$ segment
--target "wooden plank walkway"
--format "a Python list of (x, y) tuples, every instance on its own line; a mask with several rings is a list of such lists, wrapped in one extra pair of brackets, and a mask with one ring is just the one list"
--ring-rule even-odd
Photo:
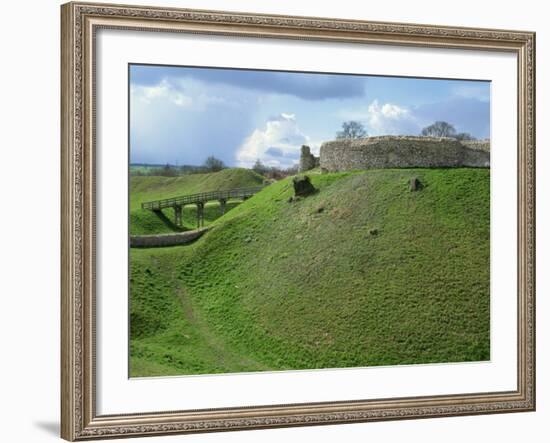
[(216, 201), (232, 199), (245, 199), (250, 197), (264, 188), (262, 185), (258, 187), (242, 188), (227, 190), (214, 191), (194, 194), (159, 200), (141, 203), (142, 209), (159, 210), (192, 204), (203, 203), (203, 204), (209, 201)]

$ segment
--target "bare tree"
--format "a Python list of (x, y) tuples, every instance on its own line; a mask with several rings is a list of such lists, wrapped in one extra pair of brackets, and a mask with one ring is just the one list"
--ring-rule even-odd
[(204, 164), (204, 168), (209, 172), (217, 172), (225, 168), (225, 165), (222, 160), (219, 159), (213, 156), (209, 156), (205, 161)]
[(338, 131), (336, 135), (336, 139), (354, 139), (367, 137), (368, 135), (364, 127), (360, 122), (354, 121), (347, 121), (342, 124), (342, 131)]
[(269, 168), (265, 165), (262, 163), (260, 159), (257, 159), (255, 163), (252, 168), (255, 172), (261, 175), (265, 175), (269, 170)]
[(422, 136), (441, 137), (453, 137), (456, 135), (456, 131), (453, 125), (447, 122), (443, 121), (436, 121), (436, 122), (422, 129), (421, 134)]

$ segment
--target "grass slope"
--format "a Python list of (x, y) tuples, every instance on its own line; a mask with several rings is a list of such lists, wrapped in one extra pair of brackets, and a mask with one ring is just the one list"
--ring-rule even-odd
[[(379, 170), (310, 176), (320, 192), (308, 198), (288, 203), (293, 188), (289, 179), (275, 183), (212, 223), (212, 230), (192, 245), (161, 249), (131, 250), (131, 375), (138, 376), (383, 365), (486, 360), (489, 356), (489, 169), (416, 169), (412, 170)], [(425, 187), (419, 192), (409, 192), (407, 184), (413, 176), (419, 177)]]
[[(190, 174), (177, 177), (147, 176), (130, 176), (130, 235), (139, 235), (165, 233), (196, 228), (196, 208), (192, 206), (184, 207), (182, 216), (183, 227), (179, 228), (173, 224), (173, 211), (169, 210), (163, 211), (166, 218), (162, 219), (150, 211), (141, 210), (141, 203), (149, 201), (162, 199), (203, 192), (257, 186), (263, 184), (263, 177), (251, 170), (239, 168), (233, 168), (214, 173), (198, 174)], [(218, 203), (213, 202), (206, 204), (204, 216), (206, 226), (221, 215)], [(230, 209), (240, 203), (229, 201), (225, 210)]]

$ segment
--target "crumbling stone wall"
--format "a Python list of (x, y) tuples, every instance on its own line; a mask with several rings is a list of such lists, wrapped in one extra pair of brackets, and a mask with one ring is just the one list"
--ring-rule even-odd
[(331, 172), (359, 169), (384, 168), (436, 167), (490, 167), (489, 141), (478, 141), (468, 144), (449, 138), (418, 137), (412, 136), (382, 136), (357, 139), (344, 139), (326, 142), (321, 145), (320, 156), (320, 169)]
[(301, 152), (299, 168), (300, 172), (307, 171), (319, 167), (320, 161), (319, 157), (314, 156), (311, 152), (309, 146), (303, 145), (301, 148)]
[(170, 234), (147, 235), (135, 236), (130, 236), (130, 247), (158, 247), (180, 245), (192, 242), (193, 241), (203, 235), (209, 228), (203, 228), (196, 230)]
[(467, 147), (476, 150), (480, 150), (488, 152), (490, 151), (490, 143), (488, 139), (483, 139), (485, 140), (469, 140), (461, 141), (462, 144)]

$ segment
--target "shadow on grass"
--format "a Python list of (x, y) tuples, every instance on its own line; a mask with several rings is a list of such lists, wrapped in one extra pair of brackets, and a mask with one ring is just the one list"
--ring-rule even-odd
[(161, 210), (158, 211), (154, 211), (154, 212), (163, 223), (170, 229), (176, 232), (183, 232), (188, 230), (187, 228), (176, 225), (167, 215)]

